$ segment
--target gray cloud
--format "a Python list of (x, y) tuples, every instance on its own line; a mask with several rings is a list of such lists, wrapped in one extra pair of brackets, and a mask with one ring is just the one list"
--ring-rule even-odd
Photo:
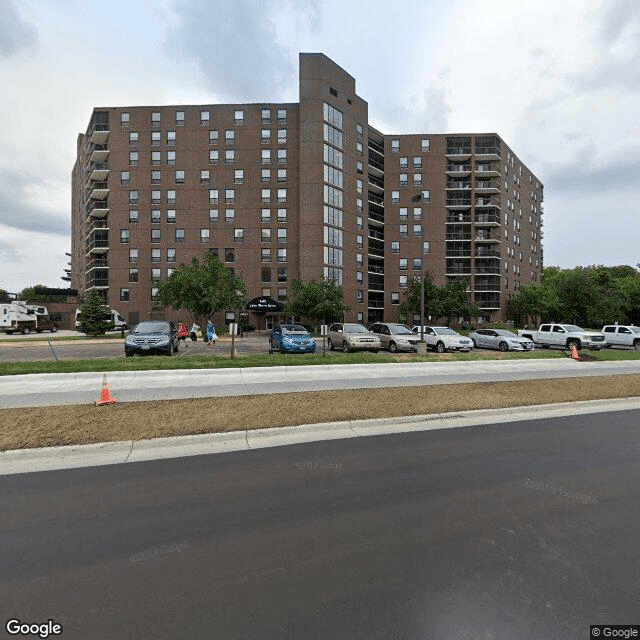
[(0, 12), (0, 58), (8, 58), (15, 54), (19, 49), (24, 47), (29, 48), (33, 47), (37, 39), (37, 31), (35, 27), (23, 20), (14, 4), (13, 0), (4, 0), (2, 8)]
[(175, 7), (179, 22), (168, 29), (165, 48), (177, 57), (196, 58), (209, 86), (219, 98), (234, 101), (257, 101), (275, 98), (290, 86), (297, 76), (297, 60), (293, 60), (291, 53), (277, 38), (277, 15), (283, 11), (294, 12), (297, 26), (319, 19), (315, 1), (296, 2), (288, 0), (279, 3), (274, 0), (255, 1), (249, 0), (219, 0), (214, 3), (203, 3), (198, 0), (186, 0)]
[(67, 237), (69, 233), (69, 222), (66, 216), (56, 216), (33, 204), (33, 193), (47, 186), (41, 176), (0, 168), (0, 222), (9, 227), (20, 230), (54, 234)]

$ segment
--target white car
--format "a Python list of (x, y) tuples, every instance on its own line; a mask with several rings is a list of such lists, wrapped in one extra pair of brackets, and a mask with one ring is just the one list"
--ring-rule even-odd
[(381, 345), (380, 339), (375, 335), (371, 333), (363, 325), (355, 323), (336, 323), (331, 325), (328, 330), (328, 345), (331, 350), (340, 349), (345, 353), (358, 350), (367, 350), (376, 354), (380, 349)]
[[(461, 351), (466, 352), (473, 349), (474, 345), (472, 340), (461, 335), (452, 329), (445, 327), (424, 326), (423, 331), (424, 339), (427, 345), (439, 353), (443, 353), (446, 351)], [(419, 336), (420, 334), (420, 326), (413, 326), (413, 332)]]
[(603, 327), (602, 331), (606, 338), (607, 348), (613, 345), (620, 346), (628, 346), (640, 351), (640, 327), (632, 325), (608, 325)]
[(503, 351), (534, 351), (534, 342), (527, 338), (519, 337), (512, 332), (504, 329), (479, 329), (469, 334), (469, 338), (473, 340), (475, 347), (488, 348), (494, 348)]

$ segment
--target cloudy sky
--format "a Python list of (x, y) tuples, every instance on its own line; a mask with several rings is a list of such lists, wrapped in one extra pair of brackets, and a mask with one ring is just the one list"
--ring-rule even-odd
[(640, 3), (635, 0), (460, 0), (450, 3), (434, 0), (100, 0), (0, 0), (0, 287), (13, 292), (36, 283), (59, 287), (70, 247), (71, 176), (78, 133), (85, 130), (93, 106), (279, 101), (297, 101), (297, 52), (324, 52), (356, 78), (357, 93), (369, 103), (370, 123), (387, 134), (497, 131), (545, 185), (545, 264), (566, 267), (593, 264), (637, 264), (640, 260), (638, 203), (640, 190)]

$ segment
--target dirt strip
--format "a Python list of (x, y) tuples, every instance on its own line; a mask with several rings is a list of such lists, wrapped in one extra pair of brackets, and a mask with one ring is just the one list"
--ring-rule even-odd
[(101, 407), (90, 405), (59, 407), (41, 407), (0, 410), (0, 450), (131, 440), (141, 440), (162, 437), (220, 432), (349, 420), (397, 417), (458, 411), (600, 399), (640, 397), (640, 374), (590, 377), (392, 388), (310, 392), (251, 396), (123, 403)]

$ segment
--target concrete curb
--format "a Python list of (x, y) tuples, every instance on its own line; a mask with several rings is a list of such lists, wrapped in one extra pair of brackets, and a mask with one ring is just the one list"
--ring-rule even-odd
[(595, 400), (578, 402), (478, 410), (440, 414), (316, 424), (166, 438), (140, 441), (126, 441), (85, 445), (13, 450), (0, 453), (0, 475), (6, 475), (116, 464), (258, 449), (321, 441), (484, 425), (488, 423), (502, 423), (613, 411), (640, 410), (640, 397), (619, 399)]

